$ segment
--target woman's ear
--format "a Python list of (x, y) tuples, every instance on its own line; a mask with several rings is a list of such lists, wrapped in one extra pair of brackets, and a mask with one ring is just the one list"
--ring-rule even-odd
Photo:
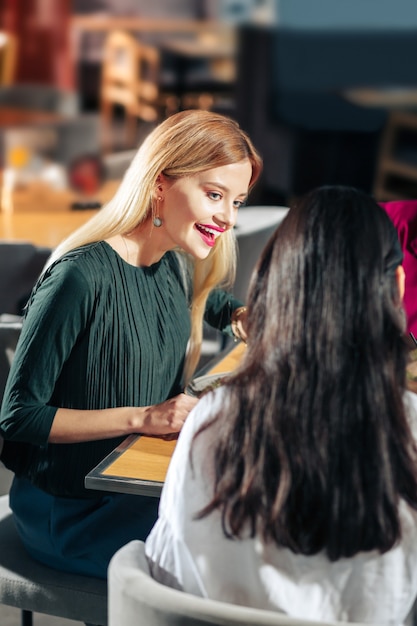
[(397, 282), (398, 288), (399, 293), (401, 301), (403, 300), (405, 288), (405, 274), (404, 269), (402, 265), (399, 265), (396, 269), (395, 274)]
[(161, 173), (157, 176), (156, 181), (156, 186), (159, 193), (161, 193), (163, 190), (163, 186), (165, 182), (165, 177), (163, 173)]

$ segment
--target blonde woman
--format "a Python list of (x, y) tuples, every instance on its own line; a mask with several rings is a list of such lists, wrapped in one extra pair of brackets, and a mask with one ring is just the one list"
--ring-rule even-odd
[(130, 433), (165, 435), (179, 432), (196, 400), (181, 393), (199, 358), (203, 318), (229, 334), (237, 310), (243, 305), (218, 287), (232, 279), (235, 266), (235, 250), (232, 230), (239, 209), (262, 170), (260, 158), (246, 134), (229, 118), (203, 111), (184, 111), (163, 121), (142, 144), (112, 201), (54, 251), (31, 296), (4, 397), (0, 421), (0, 433), (5, 441), (1, 459), (15, 474), (10, 500), (17, 527), (30, 554), (37, 560), (59, 569), (106, 577), (107, 563), (115, 550), (132, 538), (145, 538), (157, 516), (158, 499), (135, 496), (97, 493), (84, 489), (84, 475)]

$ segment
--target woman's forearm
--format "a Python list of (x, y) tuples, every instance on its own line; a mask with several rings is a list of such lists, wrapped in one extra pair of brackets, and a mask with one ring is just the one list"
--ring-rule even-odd
[(59, 408), (55, 415), (50, 432), (49, 443), (72, 443), (90, 441), (100, 439), (106, 439), (130, 434), (134, 432), (139, 432), (141, 421), (140, 417), (141, 413), (146, 411), (146, 407), (142, 408), (130, 407), (123, 407), (98, 410), (79, 410), (75, 409)]
[(59, 408), (55, 415), (50, 432), (48, 442), (53, 443), (74, 443), (125, 436), (134, 433), (141, 433), (151, 435), (165, 435), (179, 432), (189, 413), (198, 400), (185, 394), (181, 394), (155, 406), (137, 407), (125, 407), (94, 410), (83, 410)]

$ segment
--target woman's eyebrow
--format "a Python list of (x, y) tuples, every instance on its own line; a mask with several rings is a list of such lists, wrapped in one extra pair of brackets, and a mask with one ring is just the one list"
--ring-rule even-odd
[(202, 181), (202, 184), (205, 185), (213, 185), (218, 187), (222, 189), (223, 190), (227, 191), (229, 190), (228, 187), (221, 183), (217, 181)]
[[(226, 191), (230, 191), (230, 189), (222, 183), (214, 181), (203, 181), (202, 184), (205, 185), (213, 185), (217, 187), (226, 192)], [(242, 197), (247, 198), (248, 196), (248, 192), (246, 191), (237, 194), (237, 197)]]

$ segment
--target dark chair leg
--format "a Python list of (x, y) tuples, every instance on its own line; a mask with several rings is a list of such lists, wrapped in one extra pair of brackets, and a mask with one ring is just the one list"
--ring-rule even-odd
[(26, 610), (22, 610), (21, 613), (21, 626), (33, 626), (33, 613), (30, 611)]

